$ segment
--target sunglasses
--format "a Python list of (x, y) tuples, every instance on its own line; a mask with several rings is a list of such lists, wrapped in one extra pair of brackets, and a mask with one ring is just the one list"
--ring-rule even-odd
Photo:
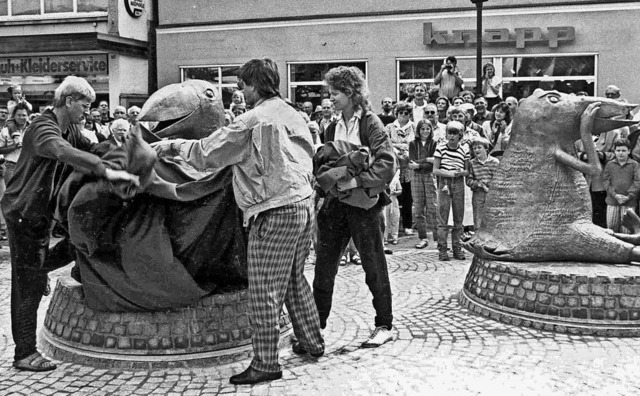
[(429, 115), (435, 115), (436, 113), (436, 111), (425, 111), (424, 114)]
[(412, 112), (408, 110), (404, 110), (406, 111), (399, 111), (398, 114), (401, 115), (410, 115)]

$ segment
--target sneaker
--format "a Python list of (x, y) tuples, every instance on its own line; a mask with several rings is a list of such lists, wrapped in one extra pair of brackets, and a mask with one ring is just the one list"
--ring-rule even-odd
[(358, 254), (353, 254), (355, 255), (351, 256), (350, 262), (357, 265), (361, 265), (361, 260)]
[(418, 249), (422, 249), (428, 246), (428, 240), (426, 239), (422, 239), (415, 247)]
[(457, 260), (465, 260), (466, 258), (464, 254), (460, 248), (456, 249), (454, 249), (453, 254), (453, 258)]
[(414, 231), (410, 228), (405, 228), (404, 231), (405, 235), (413, 235), (414, 233)]
[(347, 264), (347, 257), (345, 256), (343, 256), (340, 261), (339, 264), (339, 266), (346, 266)]
[(438, 256), (440, 261), (449, 261), (450, 259), (446, 250), (440, 250), (439, 252), (439, 256)]
[(398, 240), (399, 239), (396, 238), (392, 239), (390, 243), (393, 245), (397, 245), (398, 244)]
[(380, 326), (375, 329), (371, 334), (368, 340), (364, 342), (361, 346), (363, 348), (375, 348), (380, 346), (387, 342), (391, 341), (393, 338), (391, 331), (384, 327)]

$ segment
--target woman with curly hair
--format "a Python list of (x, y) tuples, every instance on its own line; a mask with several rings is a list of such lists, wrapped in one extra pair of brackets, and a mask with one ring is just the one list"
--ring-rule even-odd
[[(397, 167), (392, 145), (379, 118), (369, 110), (368, 87), (363, 74), (358, 68), (341, 66), (329, 70), (325, 76), (325, 82), (328, 86), (331, 100), (336, 111), (340, 112), (337, 120), (328, 126), (325, 132), (325, 148), (351, 145), (353, 149), (368, 148), (372, 162), (367, 168), (352, 176), (348, 175), (338, 180), (336, 187), (327, 192), (325, 202), (317, 215), (318, 233), (318, 246), (313, 286), (314, 296), (320, 317), (321, 328), (325, 328), (331, 309), (334, 284), (341, 255), (351, 237), (361, 256), (361, 264), (366, 275), (365, 280), (373, 296), (373, 305), (376, 312), (375, 329), (361, 347), (374, 348), (392, 340), (392, 306), (391, 291), (383, 242), (384, 222), (383, 209), (390, 201), (385, 189), (393, 178)], [(354, 201), (345, 201), (341, 198), (349, 193), (368, 197), (363, 204), (353, 205)], [(321, 163), (324, 154), (321, 150), (314, 159), (315, 164)]]

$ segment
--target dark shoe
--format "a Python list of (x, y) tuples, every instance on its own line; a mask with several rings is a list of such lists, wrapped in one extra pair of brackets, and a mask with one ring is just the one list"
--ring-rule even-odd
[(313, 357), (315, 358), (319, 358), (323, 356), (324, 354), (324, 349), (320, 352), (312, 353), (308, 352), (299, 342), (294, 342), (292, 345), (292, 350), (295, 354), (302, 355), (308, 354)]
[(450, 259), (446, 250), (440, 250), (439, 253), (439, 260), (442, 261), (449, 261)]
[(243, 372), (239, 374), (235, 375), (230, 378), (230, 383), (236, 385), (253, 384), (266, 381), (271, 381), (276, 380), (282, 378), (282, 371), (276, 372), (265, 372), (254, 369), (251, 366)]
[(385, 248), (384, 249), (384, 253), (388, 255), (389, 255), (393, 254), (393, 251), (391, 249)]
[(466, 258), (464, 254), (461, 249), (458, 248), (453, 250), (453, 258), (457, 260), (465, 260)]

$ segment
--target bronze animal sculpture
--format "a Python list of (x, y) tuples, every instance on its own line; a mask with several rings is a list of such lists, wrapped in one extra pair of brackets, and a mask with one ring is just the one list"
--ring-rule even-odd
[[(632, 123), (611, 118), (623, 115), (636, 106), (602, 98), (578, 97), (553, 91), (536, 90), (518, 109), (514, 121), (509, 146), (494, 177), (486, 202), (482, 226), (464, 246), (478, 257), (504, 261), (576, 261), (606, 263), (627, 263), (640, 260), (640, 248), (618, 238), (607, 230), (592, 224), (589, 190), (582, 173), (594, 175), (602, 170), (597, 158), (591, 134), (599, 134)], [(579, 139), (583, 141), (589, 161), (585, 164), (574, 157), (574, 142)]]

